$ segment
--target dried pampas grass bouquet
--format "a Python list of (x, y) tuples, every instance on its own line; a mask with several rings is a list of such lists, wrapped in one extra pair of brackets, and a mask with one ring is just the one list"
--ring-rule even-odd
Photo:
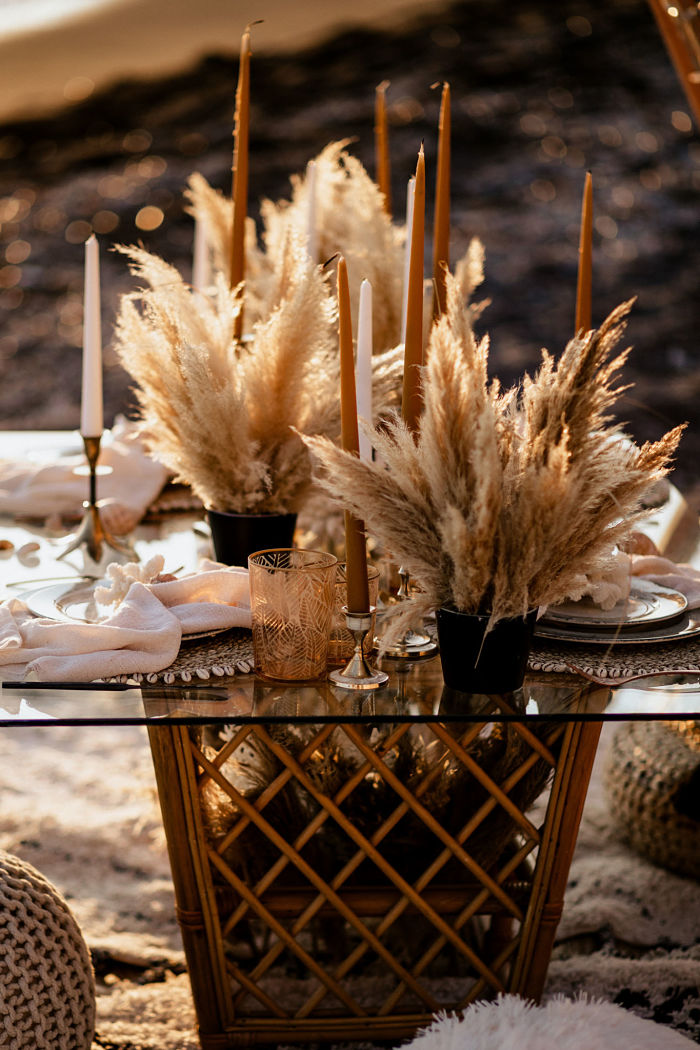
[(323, 466), (322, 483), (337, 501), (364, 520), (369, 532), (411, 575), (421, 591), (411, 615), (442, 607), (489, 617), (490, 626), (505, 618), (522, 617), (534, 608), (559, 602), (578, 592), (586, 578), (604, 574), (612, 562), (616, 546), (626, 539), (640, 517), (643, 496), (668, 469), (683, 427), (672, 430), (657, 442), (636, 447), (613, 421), (609, 410), (623, 388), (615, 385), (629, 351), (612, 356), (623, 331), (631, 303), (620, 305), (598, 329), (571, 340), (558, 361), (544, 350), (537, 375), (524, 378), (521, 387), (502, 392), (487, 376), (488, 339), (476, 340), (457, 282), (448, 275), (448, 309), (432, 329), (423, 376), (424, 406), (418, 435), (411, 433), (396, 415), (372, 435), (379, 463), (360, 462), (321, 436), (306, 440)]

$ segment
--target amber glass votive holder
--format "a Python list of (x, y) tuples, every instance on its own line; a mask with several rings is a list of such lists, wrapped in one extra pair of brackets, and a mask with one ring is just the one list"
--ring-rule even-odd
[(327, 665), (329, 638), (335, 600), (335, 579), (337, 559), (326, 552), (288, 548), (278, 548), (256, 552), (248, 558), (250, 585), (254, 660), (256, 672), (265, 677), (287, 681), (313, 680), (324, 676)]

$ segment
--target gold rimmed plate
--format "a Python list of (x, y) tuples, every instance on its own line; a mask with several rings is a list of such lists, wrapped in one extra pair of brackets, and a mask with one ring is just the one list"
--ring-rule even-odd
[(633, 581), (629, 596), (608, 610), (602, 609), (586, 597), (577, 602), (569, 602), (549, 607), (538, 623), (552, 628), (599, 631), (608, 630), (640, 629), (677, 621), (687, 609), (687, 600), (683, 593), (639, 577)]

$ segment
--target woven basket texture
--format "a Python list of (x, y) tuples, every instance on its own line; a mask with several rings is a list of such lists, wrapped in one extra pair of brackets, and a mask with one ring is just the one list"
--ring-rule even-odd
[(0, 1046), (9, 1050), (90, 1050), (95, 1024), (95, 987), (89, 953), (75, 919), (58, 891), (31, 865), (8, 853), (0, 850), (0, 1000), (2, 1015), (0, 1026)]
[(621, 725), (614, 737), (604, 774), (604, 785), (611, 811), (627, 844), (658, 865), (691, 878), (700, 879), (700, 723), (628, 722)]

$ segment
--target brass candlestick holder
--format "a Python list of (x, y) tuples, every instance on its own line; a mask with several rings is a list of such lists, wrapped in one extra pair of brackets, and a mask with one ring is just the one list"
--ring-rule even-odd
[[(434, 656), (438, 650), (438, 644), (424, 631), (417, 631), (409, 627), (395, 644), (384, 650), (384, 656), (394, 659), (407, 660), (414, 660)], [(397, 600), (401, 602), (409, 600), (410, 596), (409, 590), (410, 576), (407, 570), (400, 566), (398, 572), (401, 583), (397, 593)]]
[(138, 556), (132, 547), (125, 541), (120, 540), (108, 533), (102, 522), (97, 504), (97, 464), (100, 450), (101, 436), (88, 437), (82, 436), (89, 470), (89, 498), (82, 503), (85, 510), (80, 526), (67, 547), (57, 556), (59, 560), (76, 550), (84, 551), (94, 563), (100, 564), (106, 547), (114, 552), (114, 561), (137, 561)]
[(344, 606), (347, 627), (353, 637), (354, 649), (352, 656), (345, 667), (334, 671), (329, 674), (329, 679), (335, 684), (345, 689), (354, 690), (374, 690), (385, 684), (388, 680), (388, 674), (371, 666), (368, 662), (363, 649), (363, 643), (366, 636), (371, 629), (374, 607), (365, 613), (352, 613)]

